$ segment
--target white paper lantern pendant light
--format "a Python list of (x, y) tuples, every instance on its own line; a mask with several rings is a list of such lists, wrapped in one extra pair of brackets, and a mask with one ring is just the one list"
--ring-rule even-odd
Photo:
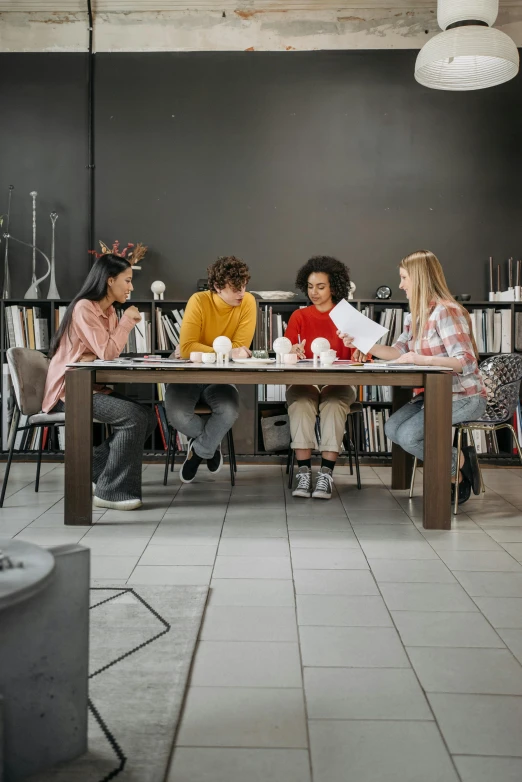
[(439, 25), (444, 31), (428, 41), (419, 53), (415, 67), (415, 79), (424, 86), (439, 90), (462, 91), (480, 89), (497, 85), (512, 79), (519, 71), (519, 56), (517, 47), (511, 38), (499, 30), (492, 28), (498, 14), (498, 0), (438, 0), (437, 16)]

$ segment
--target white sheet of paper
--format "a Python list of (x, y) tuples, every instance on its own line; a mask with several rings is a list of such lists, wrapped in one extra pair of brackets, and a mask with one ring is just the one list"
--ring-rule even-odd
[(368, 352), (388, 330), (364, 315), (351, 305), (343, 298), (331, 311), (329, 315), (339, 331), (353, 336), (353, 345), (364, 353)]

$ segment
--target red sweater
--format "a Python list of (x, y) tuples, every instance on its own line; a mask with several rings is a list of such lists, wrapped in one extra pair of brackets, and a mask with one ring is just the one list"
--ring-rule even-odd
[(337, 328), (329, 316), (329, 312), (319, 312), (315, 306), (311, 305), (305, 308), (294, 311), (291, 316), (284, 336), (291, 340), (293, 345), (298, 343), (300, 335), (301, 342), (306, 339), (305, 352), (307, 358), (313, 358), (311, 343), (315, 338), (322, 337), (328, 339), (331, 349), (337, 350), (337, 358), (345, 360), (352, 357), (352, 349), (344, 346), (343, 342), (337, 335)]

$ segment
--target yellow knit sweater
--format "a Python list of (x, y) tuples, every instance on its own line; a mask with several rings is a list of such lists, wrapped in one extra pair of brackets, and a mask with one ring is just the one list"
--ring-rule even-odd
[(231, 306), (225, 303), (217, 293), (210, 291), (204, 291), (192, 295), (187, 304), (181, 327), (180, 340), (180, 350), (182, 358), (189, 358), (192, 351), (213, 352), (212, 343), (217, 336), (227, 336), (232, 342), (233, 348), (244, 346), (249, 347), (252, 341), (256, 326), (257, 314), (256, 300), (252, 294), (246, 293), (240, 306)]

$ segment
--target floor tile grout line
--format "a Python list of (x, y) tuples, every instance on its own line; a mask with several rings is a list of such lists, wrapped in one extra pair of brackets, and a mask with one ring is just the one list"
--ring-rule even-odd
[(305, 686), (304, 672), (305, 668), (303, 660), (303, 656), (299, 626), (296, 585), (295, 584), (294, 573), (292, 552), (290, 544), (290, 531), (288, 525), (288, 510), (287, 495), (285, 490), (286, 486), (286, 475), (283, 471), (282, 465), (280, 473), (285, 503), (285, 521), (287, 533), (287, 538), (290, 554), (290, 565), (294, 603), (294, 611), (296, 626), (298, 649), (302, 687), (302, 696), (306, 736), (310, 777), (310, 782), (314, 782), (314, 774), (311, 749), (311, 741), (309, 728), (308, 705)]
[[(174, 733), (170, 750), (166, 773), (169, 775), (175, 754), (178, 747), (177, 740), (180, 731), (189, 693), (193, 686), (191, 683), (197, 651), (201, 642), (201, 634), (205, 619), (206, 611), (208, 607), (211, 596), (211, 583), (222, 535), (222, 531), (226, 516), (226, 508), (225, 511), (221, 525), (219, 538), (215, 556), (207, 586), (207, 594), (204, 608), (191, 660), (179, 712), (179, 715)], [(232, 487), (230, 487), (228, 501), (226, 507), (228, 508), (232, 491)]]
[(217, 558), (227, 511), (229, 506), (233, 487), (231, 486), (228, 493), (228, 499), (221, 524), (219, 536), (213, 563), (207, 585), (207, 596), (195, 645), (189, 669), (178, 720), (175, 732), (173, 737), (171, 750), (169, 760), (168, 768), (172, 767), (173, 758), (178, 747), (177, 740), (181, 726), (189, 693), (194, 686), (192, 683), (192, 677), (198, 648), (202, 642), (201, 637), (201, 633), (204, 625), (206, 612), (209, 605), (211, 594), (213, 575)]
[[(436, 715), (429, 700), (428, 695), (420, 680), (417, 672), (412, 663), (412, 661), (404, 644), (399, 630), (394, 620), (391, 610), (388, 606), (373, 572), (370, 567), (370, 571), (380, 595), (385, 605), (394, 628), (410, 667), (420, 688), (423, 693), (426, 704), (433, 717), (434, 722), (436, 726), (440, 737), (446, 750), (453, 768), (458, 779), (462, 779), (459, 773), (448, 744), (436, 717)], [(357, 535), (355, 528), (353, 532)], [(368, 556), (366, 557), (369, 566)]]
[(147, 541), (146, 545), (142, 552), (138, 557), (137, 561), (129, 576), (126, 581), (126, 584), (128, 584), (140, 562), (152, 539), (154, 535), (157, 531), (160, 525), (168, 510), (172, 505), (180, 490), (180, 486), (178, 489), (174, 491), (170, 504), (167, 507), (160, 521), (158, 521), (151, 534)]
[(280, 751), (299, 751), (306, 752), (308, 748), (301, 746), (297, 746), (293, 745), (289, 746), (253, 745), (255, 744), (235, 745), (211, 744), (206, 745), (202, 744), (192, 745), (194, 744), (180, 744), (175, 746), (175, 749), (181, 748), (186, 749), (212, 749), (235, 750), (257, 750)]
[(507, 754), (499, 755), (475, 754), (463, 753), (455, 753), (455, 757), (459, 757), (482, 758), (501, 758), (514, 759), (522, 762), (522, 756), (518, 755), (511, 755)]
[[(498, 629), (510, 629), (508, 628), (495, 628), (488, 618), (482, 611), (480, 607), (476, 602), (475, 597), (477, 597), (480, 599), (481, 596), (475, 596), (470, 595), (463, 585), (459, 583), (466, 593), (471, 601), (475, 604), (480, 614), (495, 633), (500, 640), (504, 644), (511, 655), (518, 665), (522, 667), (522, 662), (516, 656), (503, 640), (498, 632)], [(455, 571), (458, 572), (505, 572), (503, 571)], [(517, 572), (518, 571), (505, 571), (509, 573)], [(505, 598), (497, 598), (500, 599), (507, 599)]]

